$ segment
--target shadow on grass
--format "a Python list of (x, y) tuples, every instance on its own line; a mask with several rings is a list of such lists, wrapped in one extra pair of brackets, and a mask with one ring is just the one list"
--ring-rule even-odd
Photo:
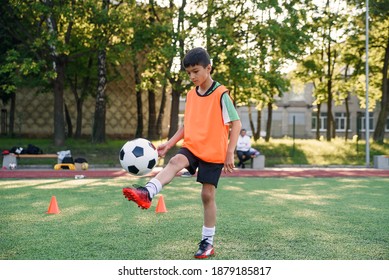
[[(158, 195), (149, 210), (140, 210), (134, 203), (126, 201), (121, 192), (122, 186), (128, 184), (128, 179), (118, 178), (112, 179), (23, 181), (26, 187), (7, 188), (7, 182), (11, 187), (18, 180), (5, 180), (0, 185), (1, 204), (0, 229), (0, 259), (127, 259), (132, 260), (191, 259), (200, 239), (203, 222), (203, 212), (200, 197), (201, 186), (193, 178), (177, 178), (162, 190), (168, 213), (155, 213)], [(369, 259), (389, 259), (389, 178), (354, 179), (350, 178), (222, 178), (217, 193), (218, 217), (215, 241), (216, 251), (215, 259), (254, 259), (275, 259), (279, 260), (302, 259), (342, 259), (346, 260)], [(45, 215), (51, 195), (56, 195), (61, 213), (57, 215)], [(143, 184), (145, 179), (141, 179), (138, 183)]]
[[(245, 259), (249, 256), (254, 259), (389, 259), (389, 253), (389, 203), (389, 189), (383, 186), (388, 183), (388, 179), (375, 181), (359, 179), (308, 179), (302, 178), (276, 179), (264, 178), (238, 181), (239, 191), (227, 187), (223, 189), (219, 205), (218, 233), (222, 243), (221, 254), (229, 259)], [(232, 245), (230, 240), (240, 240)]]

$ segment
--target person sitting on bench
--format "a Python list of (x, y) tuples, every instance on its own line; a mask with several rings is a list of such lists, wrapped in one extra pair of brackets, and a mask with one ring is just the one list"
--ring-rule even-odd
[(259, 152), (253, 148), (251, 148), (251, 141), (250, 137), (245, 133), (247, 133), (246, 129), (241, 129), (237, 144), (237, 155), (239, 160), (238, 164), (238, 168), (245, 168), (245, 166), (244, 162), (259, 155)]

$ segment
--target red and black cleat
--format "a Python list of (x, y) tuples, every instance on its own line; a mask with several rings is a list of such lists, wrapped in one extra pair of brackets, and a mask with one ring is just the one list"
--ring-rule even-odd
[(208, 258), (214, 255), (215, 254), (213, 245), (207, 242), (207, 239), (203, 239), (198, 245), (199, 245), (199, 249), (198, 250), (195, 254), (194, 257), (198, 259), (203, 259)]
[(131, 187), (129, 188), (123, 188), (123, 194), (129, 201), (133, 201), (141, 208), (146, 209), (150, 208), (151, 205), (151, 201), (148, 190), (144, 187), (139, 187), (133, 188), (135, 187)]

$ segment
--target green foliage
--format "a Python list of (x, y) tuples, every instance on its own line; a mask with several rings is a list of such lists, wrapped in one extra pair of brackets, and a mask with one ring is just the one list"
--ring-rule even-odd
[[(287, 63), (289, 59), (294, 59), (303, 53), (305, 44), (310, 36), (305, 33), (306, 29), (302, 24), (305, 20), (305, 14), (300, 7), (299, 1), (295, 1), (281, 5), (276, 1), (224, 1), (223, 3), (217, 2), (210, 2), (207, 6), (208, 14), (206, 14), (208, 21), (206, 26), (199, 25), (199, 29), (204, 31), (208, 50), (213, 58), (215, 69), (214, 77), (221, 82), (229, 87), (236, 102), (241, 105), (252, 103), (263, 106), (269, 102), (273, 102), (275, 97), (282, 94), (289, 86), (288, 78), (282, 73), (282, 69)], [(212, 20), (208, 19), (212, 14)]]
[[(213, 59), (214, 79), (228, 86), (235, 101), (240, 105), (255, 104), (259, 110), (287, 91), (290, 85), (290, 76), (286, 76), (284, 72), (289, 63), (299, 61), (300, 65), (292, 79), (300, 78), (305, 82), (314, 82), (316, 104), (325, 103), (329, 95), (326, 89), (327, 82), (332, 79), (336, 104), (342, 104), (350, 92), (360, 97), (362, 108), (364, 104), (364, 2), (359, 0), (318, 2), (305, 0), (285, 1), (268, 0), (264, 1), (251, 0), (205, 1), (192, 0), (179, 2), (171, 1), (104, 1), (100, 0), (76, 1), (21, 1), (11, 0), (1, 5), (0, 37), (2, 41), (0, 59), (0, 87), (2, 96), (16, 91), (23, 86), (34, 87), (43, 92), (53, 92), (53, 82), (61, 78), (53, 67), (53, 62), (62, 62), (65, 68), (65, 88), (77, 89), (81, 96), (91, 95), (96, 87), (96, 60), (98, 50), (106, 50), (109, 68), (108, 81), (126, 78), (114, 68), (122, 64), (134, 66), (137, 74), (137, 88), (142, 95), (149, 90), (169, 89), (175, 93), (174, 102), (178, 92), (181, 96), (190, 84), (181, 69), (180, 62), (186, 50), (199, 45), (207, 48)], [(370, 110), (382, 97), (382, 83), (384, 59), (384, 45), (387, 41), (388, 19), (388, 0), (371, 1), (371, 16), (370, 95)], [(341, 73), (346, 65), (352, 70), (346, 81)], [(83, 87), (84, 81), (89, 81), (89, 87)], [(326, 51), (330, 44), (332, 51)], [(328, 68), (328, 60), (333, 67)], [(56, 111), (61, 109), (60, 103)]]
[[(328, 79), (332, 80), (333, 87), (332, 92), (339, 94), (334, 96), (337, 105), (342, 104), (347, 94), (353, 94), (359, 97), (361, 109), (365, 107), (365, 18), (365, 1), (336, 1), (329, 10), (324, 4), (311, 7), (307, 12), (312, 14), (312, 19), (310, 33), (316, 40), (312, 41), (307, 56), (300, 58), (300, 64), (295, 73), (297, 77), (306, 82), (312, 82), (315, 86), (316, 103), (326, 102), (328, 97), (326, 90)], [(382, 77), (382, 68), (384, 61), (385, 44), (388, 37), (388, 0), (382, 1), (370, 1), (372, 19), (370, 23), (369, 38), (370, 43), (369, 52), (369, 67), (370, 73), (369, 80), (369, 99), (370, 111), (375, 108), (377, 101), (381, 99)], [(332, 61), (332, 73), (328, 72), (328, 60)], [(328, 58), (328, 45), (331, 45), (331, 54)], [(346, 67), (349, 71), (346, 78), (344, 72)]]

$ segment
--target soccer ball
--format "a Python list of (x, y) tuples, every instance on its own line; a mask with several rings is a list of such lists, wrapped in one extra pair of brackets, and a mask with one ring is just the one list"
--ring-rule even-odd
[(138, 138), (127, 142), (124, 144), (120, 151), (119, 155), (119, 159), (122, 166), (125, 170), (131, 174), (138, 176), (145, 175), (152, 171), (155, 166), (157, 162), (158, 157), (158, 153), (156, 149), (152, 143), (146, 139)]

